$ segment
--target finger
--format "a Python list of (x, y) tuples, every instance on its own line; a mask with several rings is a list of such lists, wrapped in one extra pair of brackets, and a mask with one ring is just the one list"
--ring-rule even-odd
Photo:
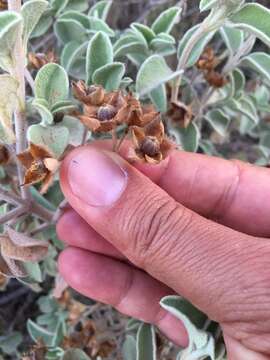
[(225, 341), (227, 346), (227, 350), (228, 360), (268, 360), (270, 356), (263, 355), (248, 349), (245, 347), (239, 342), (227, 336), (225, 336)]
[[(266, 237), (270, 236), (270, 224), (269, 220), (270, 206), (270, 202), (264, 200), (270, 197), (270, 170), (265, 168), (253, 166), (239, 161), (230, 161), (218, 158), (197, 154), (176, 151), (171, 154), (169, 159), (159, 165), (150, 165), (139, 163), (134, 164), (135, 167), (164, 189), (169, 194), (176, 200), (188, 208), (204, 216), (219, 222), (232, 228), (252, 235)], [(97, 142), (94, 146), (110, 148), (109, 144), (104, 142)], [(122, 156), (127, 157), (129, 144), (127, 142), (122, 151)]]
[[(208, 313), (212, 319), (225, 323), (249, 317), (249, 321), (262, 320), (270, 313), (269, 290), (268, 284), (270, 275), (269, 262), (270, 249), (267, 241), (242, 234), (203, 218), (177, 203), (163, 190), (115, 154), (98, 151), (91, 146), (74, 150), (65, 160), (61, 172), (61, 182), (63, 191), (72, 207), (99, 233), (111, 243), (131, 261), (157, 279), (188, 299), (202, 310)], [(258, 301), (264, 304), (263, 311), (257, 307)], [(251, 300), (247, 302), (247, 290)]]
[(59, 269), (62, 275), (70, 286), (86, 296), (94, 299), (98, 301), (112, 305), (121, 312), (132, 317), (154, 324), (160, 328), (160, 330), (175, 342), (183, 346), (187, 346), (187, 334), (182, 324), (175, 318), (162, 309), (159, 304), (161, 298), (171, 293), (170, 289), (152, 278), (143, 272), (119, 261), (100, 255), (74, 248), (69, 248), (62, 253), (59, 259)]
[(57, 225), (57, 233), (60, 239), (70, 246), (76, 247), (91, 251), (97, 253), (103, 254), (112, 257), (120, 259), (124, 259), (124, 256), (113, 246), (100, 235), (92, 228), (73, 210), (67, 210), (62, 216), (59, 221)]

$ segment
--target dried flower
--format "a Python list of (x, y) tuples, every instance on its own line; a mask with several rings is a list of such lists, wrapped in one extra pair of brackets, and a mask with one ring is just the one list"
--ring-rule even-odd
[(24, 152), (17, 155), (18, 158), (23, 165), (26, 169), (26, 172), (23, 186), (38, 183), (43, 182), (41, 193), (46, 193), (53, 181), (53, 177), (59, 166), (59, 161), (53, 157), (53, 156), (48, 150), (41, 146), (31, 143), (30, 144), (29, 148)]
[(210, 85), (216, 88), (221, 88), (225, 86), (228, 82), (227, 78), (222, 74), (216, 71), (213, 70), (205, 74), (205, 78), (209, 84)]
[(33, 68), (37, 70), (38, 70), (48, 63), (57, 63), (58, 61), (58, 60), (54, 52), (53, 51), (49, 51), (49, 52), (45, 54), (43, 53), (33, 53), (31, 51), (28, 55), (28, 57), (29, 65)]
[(176, 102), (172, 102), (169, 110), (167, 114), (171, 121), (176, 124), (183, 128), (187, 128), (190, 124), (192, 120), (193, 116), (193, 112), (191, 106), (178, 101)]
[(2, 166), (8, 164), (8, 163), (10, 159), (10, 154), (8, 149), (7, 148), (7, 147), (2, 144), (0, 144), (0, 165)]
[(0, 11), (3, 11), (8, 9), (8, 1), (6, 0), (0, 0)]
[(135, 148), (130, 153), (130, 158), (134, 160), (139, 160), (144, 161), (151, 164), (157, 164), (166, 158), (173, 146), (172, 142), (166, 137), (163, 124), (160, 116), (155, 116), (157, 117), (153, 120), (143, 128), (135, 126), (132, 129), (132, 137)]
[(112, 92), (104, 95), (103, 102), (99, 105), (84, 105), (84, 114), (79, 116), (78, 117), (83, 124), (89, 129), (94, 132), (108, 132), (113, 130), (117, 126), (118, 122), (118, 114), (119, 110), (123, 107), (124, 103), (124, 99), (120, 91), (115, 91), (117, 92)]
[(42, 260), (47, 254), (48, 248), (48, 244), (44, 241), (33, 239), (29, 237), (10, 228), (7, 228), (6, 234), (0, 236), (0, 273), (8, 277), (24, 277), (28, 275), (23, 265), (24, 262), (36, 262)]
[(105, 91), (102, 86), (93, 85), (89, 87), (86, 85), (84, 81), (81, 80), (77, 82), (73, 82), (72, 85), (74, 97), (86, 105), (99, 106), (104, 102), (105, 95)]
[(202, 54), (196, 65), (197, 65), (197, 68), (201, 70), (211, 71), (212, 70), (218, 65), (219, 61), (215, 55), (214, 51), (211, 47), (207, 47)]

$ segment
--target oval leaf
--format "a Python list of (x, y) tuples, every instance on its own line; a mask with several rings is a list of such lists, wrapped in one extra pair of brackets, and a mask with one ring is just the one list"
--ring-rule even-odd
[(180, 75), (182, 71), (173, 72), (168, 66), (163, 57), (159, 55), (153, 55), (146, 60), (142, 65), (137, 75), (136, 88), (137, 92), (142, 96), (150, 92), (161, 85), (171, 80)]
[(178, 7), (171, 7), (160, 14), (156, 20), (154, 22), (152, 26), (152, 30), (153, 30), (155, 34), (164, 33), (170, 33), (170, 32), (175, 24), (179, 21), (182, 10), (182, 8)]
[(119, 88), (121, 81), (125, 73), (125, 65), (119, 62), (113, 62), (115, 63), (105, 65), (102, 67), (96, 70), (94, 74), (92, 79), (94, 84), (102, 85), (107, 91), (111, 91), (116, 90)]
[(87, 53), (86, 63), (87, 83), (90, 84), (92, 80), (92, 77), (95, 71), (105, 65), (109, 64), (113, 62), (113, 51), (112, 44), (109, 38), (106, 34), (102, 32), (98, 32), (90, 41), (88, 46)]
[(190, 152), (196, 152), (198, 148), (199, 144), (200, 136), (200, 132), (197, 126), (193, 123), (192, 123), (186, 128), (177, 128), (174, 133), (178, 139), (184, 150)]
[(260, 74), (264, 78), (268, 79), (269, 83), (270, 81), (270, 55), (266, 53), (262, 52), (257, 52), (251, 54), (242, 59), (241, 65), (248, 67), (254, 70)]
[(156, 354), (157, 350), (156, 345), (156, 339), (154, 327), (148, 324), (142, 324), (139, 328), (137, 335), (137, 360), (156, 360), (157, 358)]
[(51, 107), (56, 103), (63, 100), (67, 99), (69, 92), (69, 82), (67, 74), (64, 68), (57, 64), (51, 63), (42, 67), (39, 71), (36, 77), (35, 82), (35, 95), (37, 98), (44, 99), (48, 102), (49, 107)]
[(28, 39), (38, 23), (41, 17), (47, 8), (48, 6), (48, 2), (44, 0), (33, 0), (26, 2), (22, 7), (21, 12), (23, 19), (23, 37), (25, 46), (28, 40)]
[(205, 116), (205, 117), (210, 124), (217, 133), (224, 137), (226, 135), (230, 121), (229, 117), (222, 111), (218, 109), (216, 109), (208, 112)]
[(101, 0), (91, 7), (90, 11), (89, 12), (89, 16), (93, 16), (94, 17), (99, 18), (104, 21), (106, 21), (108, 14), (112, 4), (112, 0)]
[(10, 55), (14, 47), (16, 40), (20, 25), (21, 27), (22, 18), (19, 14), (13, 11), (5, 11), (0, 13), (0, 55)]

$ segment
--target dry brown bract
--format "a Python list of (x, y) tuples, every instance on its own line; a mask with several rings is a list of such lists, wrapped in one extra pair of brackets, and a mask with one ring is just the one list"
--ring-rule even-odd
[(143, 128), (141, 128), (136, 126), (132, 128), (132, 137), (135, 148), (131, 150), (129, 156), (131, 160), (138, 160), (146, 162), (150, 164), (158, 164), (167, 157), (169, 153), (174, 147), (171, 141), (166, 137), (163, 124), (161, 119), (159, 115), (152, 121)]
[(34, 69), (38, 70), (48, 63), (57, 63), (58, 61), (58, 60), (54, 52), (52, 51), (47, 52), (49, 53), (34, 53), (30, 52), (28, 55), (28, 57), (29, 65)]
[(5, 146), (1, 144), (0, 145), (0, 164), (1, 166), (6, 165), (7, 165), (10, 159), (10, 154), (6, 146)]
[(73, 93), (75, 98), (79, 100), (81, 102), (87, 105), (100, 106), (104, 101), (105, 96), (105, 92), (103, 88), (100, 86), (87, 86), (84, 81), (80, 80), (80, 81), (72, 83)]
[(228, 82), (227, 78), (222, 74), (216, 71), (213, 70), (205, 74), (205, 78), (209, 84), (210, 85), (216, 88), (221, 88), (225, 86)]
[(8, 9), (8, 1), (6, 0), (0, 0), (0, 11), (3, 11)]
[(179, 101), (175, 102), (171, 102), (170, 108), (167, 114), (170, 119), (174, 124), (178, 125), (183, 128), (187, 128), (190, 124), (193, 118), (193, 113), (192, 109), (190, 105), (187, 105)]
[(46, 242), (34, 239), (29, 237), (10, 228), (7, 228), (6, 233), (0, 236), (0, 273), (8, 277), (14, 277), (18, 278), (28, 276), (23, 265), (24, 262), (36, 262), (42, 260), (47, 254), (48, 249), (48, 245)]
[(26, 172), (23, 185), (29, 185), (37, 183), (42, 182), (41, 193), (45, 193), (48, 189), (52, 183), (54, 175), (58, 169), (59, 165), (59, 161), (53, 157), (53, 156), (48, 150), (41, 146), (30, 143), (29, 149), (22, 153), (17, 155), (18, 159), (23, 165), (26, 169)]

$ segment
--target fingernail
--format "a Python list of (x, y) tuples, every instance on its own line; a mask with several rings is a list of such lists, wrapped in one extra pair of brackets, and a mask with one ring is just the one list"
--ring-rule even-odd
[(83, 149), (75, 155), (70, 161), (68, 172), (68, 179), (70, 187), (74, 195), (84, 202), (91, 206), (98, 207), (106, 207), (113, 205), (121, 196), (126, 186), (127, 178), (127, 174), (120, 164), (121, 161), (116, 154), (109, 154), (89, 147)]

